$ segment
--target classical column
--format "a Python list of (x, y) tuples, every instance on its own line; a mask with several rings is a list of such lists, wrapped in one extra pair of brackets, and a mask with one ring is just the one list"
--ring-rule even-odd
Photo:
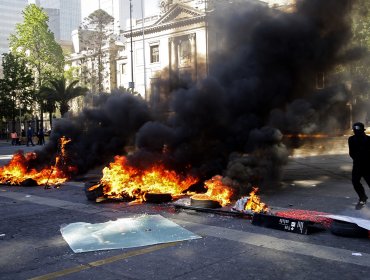
[(178, 59), (177, 50), (174, 38), (169, 38), (170, 48), (170, 65), (171, 71), (176, 72), (176, 71), (178, 67)]
[(197, 78), (197, 60), (196, 43), (196, 34), (194, 33), (190, 34), (189, 34), (188, 38), (189, 38), (191, 50), (191, 54), (192, 72), (192, 78), (194, 82)]
[(176, 82), (178, 78), (178, 58), (176, 42), (174, 38), (169, 38), (170, 48), (170, 50), (169, 73), (170, 80), (169, 87), (170, 92), (175, 86)]

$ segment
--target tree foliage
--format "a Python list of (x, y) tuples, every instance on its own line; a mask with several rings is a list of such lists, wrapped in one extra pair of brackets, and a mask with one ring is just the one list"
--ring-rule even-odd
[[(104, 78), (108, 72), (104, 65), (106, 61), (104, 61), (108, 54), (104, 49), (105, 46), (109, 45), (113, 37), (113, 28), (114, 18), (102, 9), (98, 9), (85, 18), (83, 22), (80, 27), (81, 37), (82, 43), (86, 46), (87, 50), (88, 58), (97, 65), (90, 74), (89, 81), (93, 92), (95, 92), (97, 89), (99, 93), (104, 91), (103, 82)], [(86, 73), (82, 73), (82, 75), (86, 76)]]
[(27, 63), (23, 58), (12, 53), (3, 54), (2, 66), (3, 68), (3, 79), (0, 79), (0, 93), (1, 115), (6, 119), (12, 119), (14, 124), (16, 116), (18, 116), (19, 111), (23, 112), (23, 114), (29, 110), (33, 100), (33, 80), (32, 71), (28, 68)]
[[(36, 80), (35, 83), (36, 89), (38, 90), (49, 80), (55, 77), (59, 77), (63, 74), (64, 62), (63, 52), (61, 46), (55, 41), (54, 34), (49, 30), (48, 23), (48, 16), (42, 9), (32, 3), (31, 5), (26, 6), (23, 12), (23, 22), (17, 24), (16, 27), (15, 33), (10, 35), (9, 39), (11, 51), (18, 54), (24, 58), (27, 62), (28, 67), (33, 71)], [(43, 123), (43, 111), (46, 105), (45, 102), (44, 95), (38, 93), (35, 99), (39, 103), (41, 124)]]
[(48, 96), (50, 107), (49, 109), (53, 109), (53, 103), (55, 110), (55, 105), (58, 104), (60, 112), (63, 118), (70, 108), (69, 102), (73, 99), (80, 96), (85, 95), (88, 89), (77, 85), (79, 81), (75, 80), (68, 84), (67, 83), (66, 79), (63, 77), (61, 78), (50, 81), (51, 86), (46, 87), (42, 87), (40, 92), (46, 96)]
[(353, 7), (351, 16), (352, 30), (352, 40), (350, 46), (352, 50), (352, 60), (346, 65), (342, 65), (341, 70), (339, 67), (342, 76), (348, 85), (350, 85), (349, 89), (351, 93), (349, 103), (351, 106), (351, 114), (353, 119), (364, 121), (370, 117), (370, 106), (369, 102), (370, 88), (370, 2), (367, 0), (355, 0), (353, 3)]
[(10, 47), (13, 53), (17, 52), (24, 58), (35, 73), (35, 77), (38, 81), (37, 85), (40, 87), (48, 80), (52, 77), (59, 76), (63, 73), (64, 62), (64, 58), (61, 46), (55, 41), (54, 34), (49, 30), (48, 23), (48, 16), (42, 9), (33, 4), (27, 6), (23, 12), (24, 20), (22, 23), (17, 24), (15, 34), (10, 34)]
[(358, 0), (354, 2), (354, 7), (352, 15), (353, 45), (362, 48), (362, 54), (361, 58), (351, 63), (350, 68), (350, 72), (352, 77), (353, 85), (353, 90), (359, 95), (363, 95), (367, 96), (369, 93), (367, 88), (370, 83), (370, 64), (369, 66), (370, 58), (370, 2), (367, 0)]
[(354, 23), (352, 24), (353, 30), (353, 37), (354, 41), (364, 47), (369, 47), (370, 45), (370, 2), (367, 0), (357, 0), (354, 5), (352, 21)]

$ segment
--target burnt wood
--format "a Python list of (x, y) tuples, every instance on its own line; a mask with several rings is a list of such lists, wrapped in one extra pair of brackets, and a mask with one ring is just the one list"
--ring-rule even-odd
[(218, 201), (212, 200), (208, 200), (198, 199), (191, 197), (190, 202), (191, 206), (195, 207), (206, 208), (214, 209), (216, 208), (220, 208), (222, 207), (220, 203)]
[(172, 195), (168, 193), (145, 193), (143, 196), (145, 202), (152, 203), (163, 203), (167, 202), (172, 201)]

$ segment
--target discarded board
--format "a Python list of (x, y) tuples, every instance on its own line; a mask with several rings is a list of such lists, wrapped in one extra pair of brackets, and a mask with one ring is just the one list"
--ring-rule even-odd
[(310, 221), (299, 220), (290, 218), (283, 217), (272, 215), (257, 213), (255, 213), (252, 218), (252, 224), (258, 226), (280, 230), (300, 234), (307, 234), (311, 233), (314, 225), (314, 223)]

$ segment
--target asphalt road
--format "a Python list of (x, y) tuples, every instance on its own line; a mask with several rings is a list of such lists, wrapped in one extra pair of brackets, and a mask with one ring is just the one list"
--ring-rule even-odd
[[(370, 271), (370, 239), (352, 238), (336, 236), (327, 230), (305, 235), (276, 230), (252, 225), (250, 220), (227, 216), (190, 211), (175, 211), (171, 204), (160, 205), (148, 204), (128, 206), (124, 203), (96, 203), (87, 201), (83, 190), (84, 182), (70, 182), (58, 188), (0, 186), (0, 279), (185, 279), (337, 279), (369, 279)], [(357, 199), (350, 182), (351, 161), (345, 151), (345, 138), (338, 138), (331, 144), (312, 147), (298, 151), (291, 157), (285, 170), (281, 189), (265, 191), (261, 198), (273, 209), (303, 209), (370, 219), (370, 207), (366, 206), (360, 210), (354, 210)], [(63, 238), (60, 231), (62, 225), (78, 222), (100, 223), (127, 217), (136, 217), (143, 214), (159, 214), (203, 238), (195, 240), (161, 244), (135, 248), (98, 251), (83, 253), (74, 253)], [(6, 143), (0, 143), (0, 165), (5, 164), (18, 147), (13, 147)], [(40, 147), (22, 147), (26, 152)]]

